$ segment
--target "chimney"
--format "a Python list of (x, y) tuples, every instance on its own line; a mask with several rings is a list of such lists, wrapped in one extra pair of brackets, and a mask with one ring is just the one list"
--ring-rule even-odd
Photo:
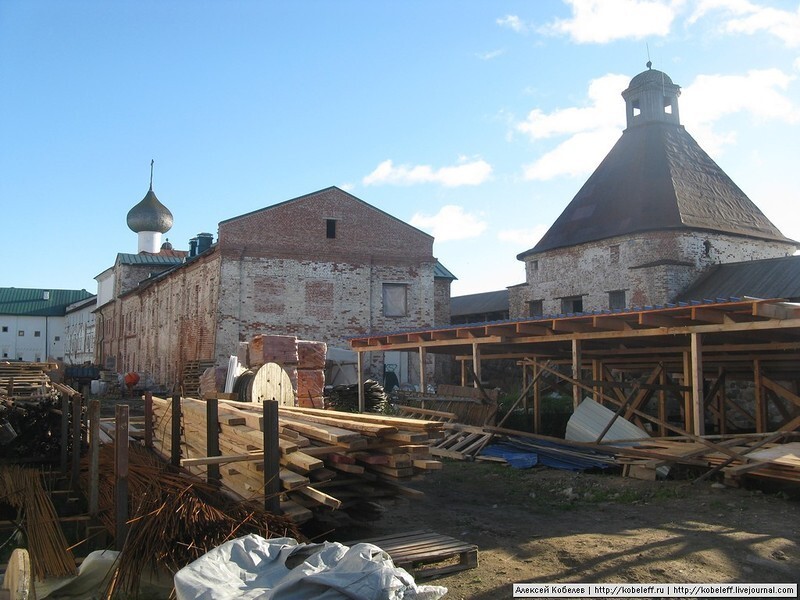
[(199, 238), (191, 238), (189, 241), (189, 257), (193, 257), (197, 255), (198, 239)]
[(197, 254), (200, 254), (204, 252), (209, 249), (213, 242), (213, 234), (209, 233), (199, 233), (196, 238), (197, 242)]

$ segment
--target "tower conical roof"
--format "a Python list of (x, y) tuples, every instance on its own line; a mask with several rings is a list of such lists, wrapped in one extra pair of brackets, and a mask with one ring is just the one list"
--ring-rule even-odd
[(164, 233), (168, 231), (173, 225), (173, 215), (157, 198), (151, 186), (144, 198), (127, 213), (127, 223), (130, 229), (137, 233), (145, 231)]
[[(695, 229), (791, 243), (699, 145), (677, 120), (677, 88), (664, 73), (648, 70), (632, 79), (631, 84), (623, 94), (630, 116), (642, 117), (629, 125), (615, 145), (535, 247), (517, 256), (521, 260), (531, 254), (639, 232), (676, 229)], [(653, 112), (634, 114), (632, 103), (640, 98), (648, 102), (654, 99), (630, 93), (643, 87), (655, 93), (662, 89), (667, 93), (657, 99), (666, 115), (663, 119)], [(668, 113), (666, 107), (671, 107), (675, 110)]]

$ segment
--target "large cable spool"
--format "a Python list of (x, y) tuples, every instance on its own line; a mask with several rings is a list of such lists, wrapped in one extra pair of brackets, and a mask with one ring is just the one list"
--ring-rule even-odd
[(280, 406), (295, 406), (295, 394), (291, 379), (287, 373), (281, 366), (276, 363), (266, 363), (257, 370), (251, 384), (251, 402), (262, 403), (266, 400), (277, 400)]

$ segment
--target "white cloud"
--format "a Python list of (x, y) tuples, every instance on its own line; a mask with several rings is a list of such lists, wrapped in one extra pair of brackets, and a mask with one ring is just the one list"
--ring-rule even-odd
[(517, 124), (516, 129), (529, 135), (534, 139), (540, 139), (567, 134), (572, 134), (588, 130), (613, 126), (624, 127), (624, 111), (621, 104), (620, 92), (627, 88), (630, 78), (624, 75), (609, 74), (589, 82), (588, 97), (591, 102), (588, 106), (557, 109), (548, 114), (539, 109), (532, 110), (524, 122)]
[(499, 231), (497, 236), (500, 241), (513, 245), (522, 251), (535, 246), (547, 231), (549, 227), (547, 225), (539, 224), (531, 228), (524, 228), (503, 230)]
[(356, 187), (356, 185), (350, 182), (345, 182), (347, 183), (340, 184), (338, 187), (344, 191), (348, 192), (352, 192)]
[(497, 49), (495, 50), (482, 53), (477, 53), (476, 56), (481, 60), (487, 61), (492, 60), (506, 53), (506, 49)]
[(683, 2), (679, 0), (565, 0), (572, 8), (572, 18), (555, 20), (541, 29), (542, 33), (557, 35), (568, 35), (575, 43), (607, 43), (621, 39), (641, 39), (667, 35), (678, 10)]
[(492, 166), (482, 159), (477, 159), (470, 161), (462, 157), (457, 165), (435, 169), (427, 165), (394, 165), (393, 160), (386, 160), (381, 163), (368, 175), (363, 180), (363, 185), (378, 185), (382, 184), (405, 185), (410, 185), (426, 183), (437, 183), (447, 187), (456, 187), (468, 185), (479, 185), (488, 180), (492, 172)]
[(527, 26), (517, 15), (507, 15), (503, 17), (496, 19), (496, 23), (500, 26), (509, 28), (518, 33), (525, 33), (529, 30)]
[(700, 75), (683, 90), (680, 101), (681, 121), (704, 148), (712, 155), (720, 152), (723, 147), (736, 141), (735, 132), (718, 132), (713, 128), (717, 121), (736, 113), (746, 113), (759, 120), (777, 120), (789, 123), (800, 123), (800, 109), (785, 93), (794, 77), (776, 69), (750, 70), (745, 75)]
[(723, 12), (723, 17), (715, 16), (715, 21), (719, 29), (725, 33), (753, 35), (760, 32), (764, 32), (778, 38), (789, 47), (800, 47), (800, 7), (793, 11), (774, 8), (755, 4), (746, 0), (701, 0), (688, 20), (691, 24), (713, 12)]
[(592, 172), (611, 149), (613, 145), (619, 138), (621, 132), (618, 128), (608, 127), (574, 134), (551, 151), (546, 153), (533, 163), (523, 166), (524, 178), (528, 180), (549, 180), (559, 176), (565, 176), (578, 177)]
[(463, 207), (455, 205), (445, 205), (435, 215), (428, 215), (420, 213), (414, 214), (410, 220), (411, 225), (429, 232), (439, 242), (465, 239), (477, 237), (486, 229), (487, 225), (478, 215), (467, 213)]

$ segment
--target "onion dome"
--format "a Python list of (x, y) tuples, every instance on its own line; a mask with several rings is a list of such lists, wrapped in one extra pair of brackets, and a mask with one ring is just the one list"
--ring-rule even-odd
[(127, 214), (127, 223), (129, 228), (136, 233), (143, 232), (152, 232), (165, 233), (173, 226), (173, 215), (157, 198), (151, 186), (148, 192), (141, 202), (134, 206)]

